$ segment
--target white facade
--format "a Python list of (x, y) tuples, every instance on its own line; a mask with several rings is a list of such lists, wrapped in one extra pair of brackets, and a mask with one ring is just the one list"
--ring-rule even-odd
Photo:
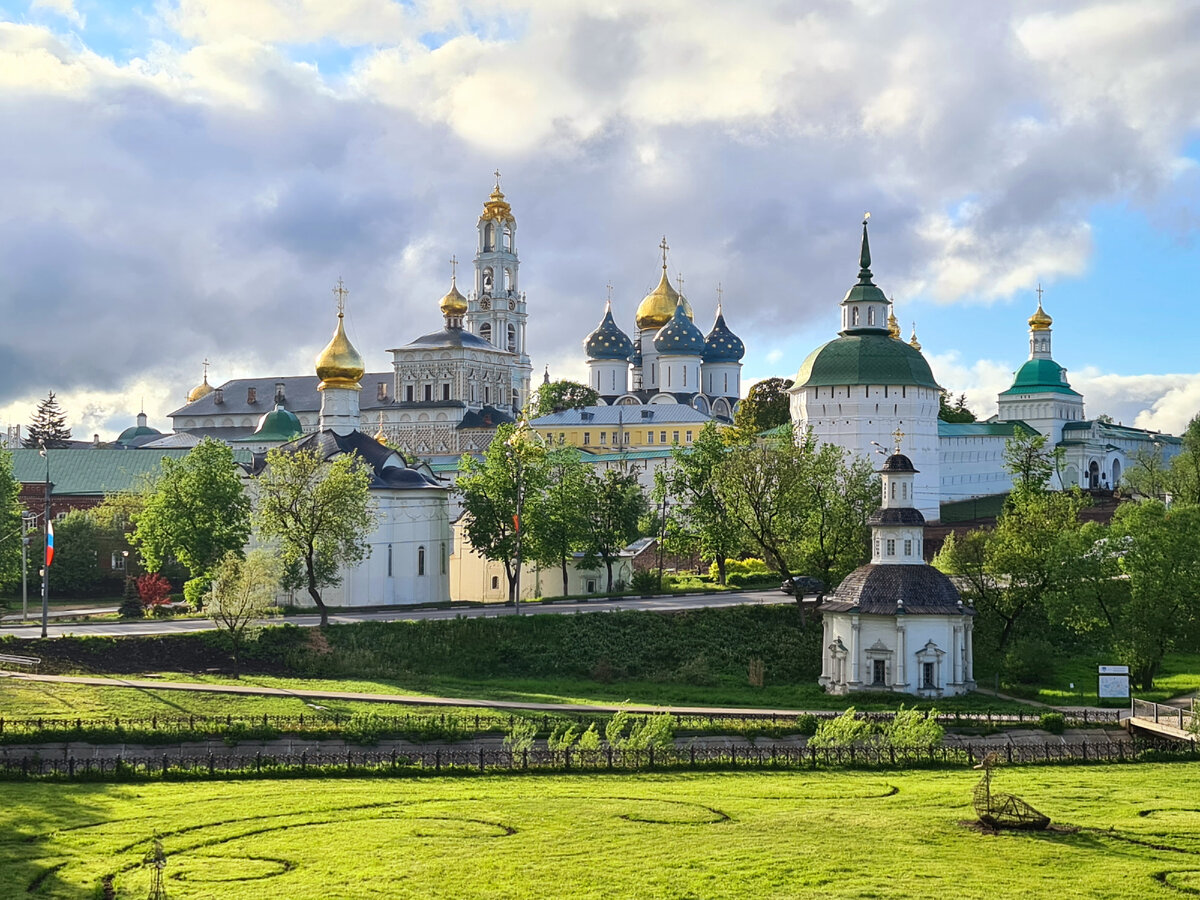
[(929, 699), (965, 694), (975, 687), (973, 671), (973, 624), (969, 616), (892, 616), (825, 614), (823, 618), (823, 664), (819, 683), (831, 694), (844, 694), (860, 691), (885, 691), (910, 694)]

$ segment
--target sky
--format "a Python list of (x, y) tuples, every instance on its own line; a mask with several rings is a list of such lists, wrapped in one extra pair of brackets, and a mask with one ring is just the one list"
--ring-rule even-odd
[(940, 383), (986, 417), (1028, 352), (1026, 324), (1040, 283), (1054, 326), (1054, 355), (1093, 414), (1177, 434), (1200, 409), (1200, 356), (1195, 351), (1200, 222), (1200, 5), (1191, 0), (963, 3), (959, 0), (476, 0), (0, 0), (0, 321), (0, 426), (28, 423), (38, 399), (55, 390), (77, 438), (114, 437), (142, 407), (162, 431), (210, 359), (210, 380), (306, 374), (334, 328), (333, 285), (341, 276), (349, 288), (347, 330), (373, 372), (391, 369), (387, 349), (442, 326), (436, 303), (448, 287), (451, 255), (471, 259), (477, 219), (498, 167), (515, 215), (535, 374), (584, 379), (583, 337), (599, 322), (610, 280), (617, 322), (631, 332), (637, 302), (657, 283), (662, 235), (703, 330), (710, 326), (720, 283), (728, 325), (745, 340), (744, 380), (793, 375), (809, 352), (836, 335), (839, 301), (856, 279), (861, 216), (870, 210), (873, 270), (908, 335), (913, 326)]

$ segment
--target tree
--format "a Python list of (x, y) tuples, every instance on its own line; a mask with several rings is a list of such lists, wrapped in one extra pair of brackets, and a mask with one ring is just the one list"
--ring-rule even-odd
[(261, 549), (252, 550), (244, 559), (233, 553), (227, 554), (213, 572), (211, 594), (207, 612), (218, 629), (228, 634), (231, 641), (234, 664), (234, 677), (239, 679), (241, 649), (248, 627), (255, 621), (263, 617), (274, 604), (275, 595), (278, 590), (281, 572), (280, 562), (273, 554)]
[(47, 398), (39, 402), (23, 442), (25, 448), (36, 448), (42, 446), (49, 448), (64, 448), (69, 446), (71, 431), (66, 425), (66, 416), (59, 406), (54, 392), (50, 391)]
[(230, 448), (221, 442), (206, 438), (181, 459), (163, 457), (161, 474), (147, 487), (141, 511), (129, 511), (135, 527), (130, 537), (150, 570), (158, 570), (172, 557), (187, 567), (193, 582), (206, 580), (219, 561), (230, 552), (241, 553), (250, 534), (250, 506)]
[(0, 587), (5, 587), (20, 583), (21, 575), (21, 547), (24, 536), (23, 513), (19, 498), (20, 485), (13, 476), (12, 457), (10, 452), (0, 447)]
[(602, 472), (588, 471), (585, 481), (585, 490), (580, 503), (584, 512), (583, 537), (582, 549), (584, 554), (583, 566), (593, 566), (601, 562), (607, 569), (607, 593), (614, 590), (613, 565), (621, 550), (638, 537), (640, 518), (646, 510), (646, 500), (635, 474), (609, 469)]
[(846, 575), (862, 564), (868, 553), (869, 539), (868, 518), (879, 505), (879, 482), (870, 462), (866, 458), (851, 456), (837, 445), (822, 443), (808, 457), (800, 485), (798, 531), (795, 539), (798, 562), (808, 574), (817, 576), (829, 587), (839, 584)]
[(977, 421), (976, 415), (967, 407), (965, 394), (961, 394), (954, 400), (952, 406), (949, 393), (943, 390), (940, 394), (940, 405), (938, 417), (941, 421), (949, 423), (969, 423)]
[(529, 506), (525, 514), (528, 557), (542, 565), (560, 567), (564, 595), (569, 593), (568, 561), (583, 542), (585, 516), (580, 501), (586, 487), (586, 465), (582, 460), (578, 450), (572, 447), (559, 447), (546, 454), (546, 473), (544, 491), (538, 496), (528, 498)]
[(735, 424), (740, 430), (758, 433), (790, 422), (790, 398), (787, 391), (793, 384), (793, 380), (779, 377), (771, 377), (755, 383), (750, 389), (747, 397), (741, 400), (735, 414)]
[(673, 543), (695, 547), (704, 561), (716, 562), (719, 584), (726, 584), (726, 561), (737, 552), (741, 539), (741, 528), (728, 507), (725, 498), (717, 489), (715, 474), (730, 452), (729, 444), (716, 424), (708, 421), (690, 447), (673, 448), (671, 465), (660, 471), (662, 486), (655, 485), (659, 494), (675, 498), (677, 504), (666, 524), (667, 537)]
[(1144, 690), (1151, 689), (1165, 653), (1175, 647), (1192, 647), (1200, 631), (1200, 507), (1182, 504), (1167, 508), (1162, 502), (1150, 501), (1121, 505), (1115, 514), (1112, 529), (1114, 535), (1123, 539), (1120, 567), (1129, 580), (1129, 607), (1116, 642), (1118, 655), (1130, 667), (1136, 683)]
[(102, 550), (113, 543), (88, 511), (74, 510), (55, 523), (55, 553), (53, 563), (53, 583), (57, 593), (68, 596), (81, 596), (93, 594), (108, 580), (98, 564)]
[(505, 568), (510, 602), (517, 603), (517, 578), (523, 559), (524, 530), (530, 523), (526, 511), (527, 499), (540, 497), (545, 488), (547, 473), (546, 448), (530, 437), (529, 431), (508, 424), (500, 426), (480, 461), (468, 456), (463, 457), (455, 489), (461, 496), (466, 519), (465, 532), (474, 550), (487, 559), (501, 562)]
[(1005, 440), (1004, 467), (1013, 476), (1013, 493), (1045, 491), (1048, 487), (1051, 476), (1061, 469), (1063, 452), (1061, 448), (1047, 449), (1047, 436), (1035, 432), (1029, 433), (1015, 426), (1012, 437)]
[(340, 584), (343, 569), (360, 563), (369, 553), (367, 540), (376, 520), (370, 508), (370, 471), (357, 454), (340, 455), (327, 462), (318, 451), (305, 449), (289, 451), (274, 448), (268, 451), (265, 470), (256, 478), (257, 502), (254, 519), (259, 534), (264, 540), (277, 542), (282, 566), (296, 575), (298, 582), (288, 586), (304, 586), (320, 613), (322, 627), (328, 626), (328, 612), (320, 592), (321, 588)]
[(1172, 500), (1200, 506), (1200, 416), (1196, 416), (1189, 423), (1182, 437), (1181, 451), (1172, 458), (1165, 487)]
[(539, 388), (536, 395), (536, 404), (531, 415), (537, 417), (560, 411), (597, 405), (599, 401), (599, 393), (588, 385), (566, 380), (559, 380), (545, 383)]

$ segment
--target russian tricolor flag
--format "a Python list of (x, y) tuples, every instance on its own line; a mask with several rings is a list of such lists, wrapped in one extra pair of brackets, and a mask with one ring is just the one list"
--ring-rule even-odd
[(45, 565), (48, 569), (52, 562), (54, 554), (54, 532), (52, 522), (48, 520), (47, 525), (45, 560)]

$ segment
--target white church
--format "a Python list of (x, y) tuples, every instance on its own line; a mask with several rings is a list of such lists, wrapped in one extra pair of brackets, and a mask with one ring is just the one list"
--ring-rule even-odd
[(914, 334), (908, 342), (903, 341), (888, 299), (873, 280), (867, 225), (863, 222), (859, 277), (840, 304), (841, 328), (838, 337), (814, 350), (801, 365), (790, 390), (792, 421), (799, 433), (810, 427), (815, 437), (866, 457), (889, 445), (894, 431), (904, 432), (906, 454), (915, 465), (914, 504), (926, 521), (941, 521), (943, 505), (1004, 494), (1011, 490), (1013, 480), (1002, 464), (1006, 441), (1017, 432), (1046, 434), (1049, 446), (1063, 449), (1064, 464), (1052, 478), (1052, 486), (1107, 491), (1119, 486), (1122, 473), (1139, 454), (1154, 453), (1165, 461), (1180, 451), (1179, 437), (1085, 417), (1083, 397), (1068, 384), (1066, 369), (1053, 360), (1051, 344), (1052, 319), (1039, 304), (1029, 321), (1029, 358), (1015, 374), (1012, 386), (998, 395), (999, 414), (986, 421), (960, 424), (939, 421), (940, 388)]

